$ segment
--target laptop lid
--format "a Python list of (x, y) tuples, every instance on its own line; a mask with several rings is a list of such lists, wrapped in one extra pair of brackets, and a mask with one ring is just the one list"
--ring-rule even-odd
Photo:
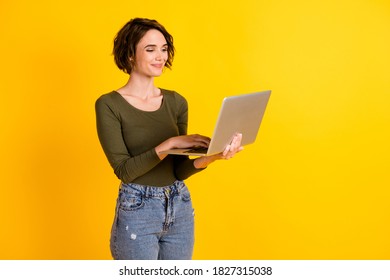
[(235, 133), (242, 133), (242, 146), (244, 146), (255, 142), (265, 111), (271, 92), (270, 90), (266, 91), (227, 97), (224, 99), (222, 105), (208, 150), (207, 154), (209, 155), (218, 153), (223, 151), (227, 145), (231, 142), (232, 138)]
[(258, 92), (227, 97), (223, 100), (215, 128), (207, 151), (200, 151), (196, 148), (180, 149), (174, 149), (161, 152), (167, 154), (200, 156), (216, 154), (222, 152), (231, 141), (235, 133), (242, 133), (242, 146), (255, 142), (265, 111), (271, 93), (271, 89), (266, 91)]

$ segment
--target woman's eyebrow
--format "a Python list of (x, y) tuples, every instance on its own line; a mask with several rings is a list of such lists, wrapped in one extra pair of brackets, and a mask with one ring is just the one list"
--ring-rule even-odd
[[(155, 44), (149, 44), (147, 45), (143, 48), (153, 47), (157, 47), (157, 45)], [(162, 45), (162, 47), (167, 47), (168, 45), (169, 44), (166, 44)]]

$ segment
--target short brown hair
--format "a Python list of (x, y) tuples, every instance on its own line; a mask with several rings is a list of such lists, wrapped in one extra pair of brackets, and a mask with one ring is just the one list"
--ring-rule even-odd
[(144, 18), (133, 18), (123, 26), (117, 34), (114, 40), (113, 54), (115, 62), (119, 69), (129, 74), (132, 72), (134, 65), (134, 61), (131, 61), (130, 58), (135, 58), (136, 47), (139, 42), (148, 30), (155, 29), (161, 32), (165, 38), (168, 46), (168, 58), (166, 62), (165, 67), (171, 69), (173, 59), (175, 50), (173, 44), (173, 38), (166, 30), (162, 25), (155, 20), (148, 19)]

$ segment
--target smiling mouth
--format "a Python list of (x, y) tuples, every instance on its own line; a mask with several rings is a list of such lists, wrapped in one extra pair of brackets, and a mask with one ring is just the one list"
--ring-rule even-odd
[(152, 64), (153, 67), (159, 68), (163, 68), (163, 64)]

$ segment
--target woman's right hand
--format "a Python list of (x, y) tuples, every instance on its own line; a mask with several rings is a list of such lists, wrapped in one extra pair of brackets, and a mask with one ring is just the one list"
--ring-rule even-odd
[(171, 147), (170, 149), (176, 148), (180, 149), (183, 148), (204, 147), (208, 147), (211, 139), (208, 137), (197, 134), (193, 134), (189, 135), (184, 135), (173, 137), (167, 140), (170, 142)]
[(179, 149), (185, 148), (202, 147), (208, 147), (211, 139), (209, 137), (200, 135), (198, 134), (192, 134), (190, 135), (184, 135), (172, 137), (168, 139), (159, 145), (155, 148), (157, 155), (162, 159), (167, 155), (163, 154), (160, 154), (161, 151), (178, 148)]

